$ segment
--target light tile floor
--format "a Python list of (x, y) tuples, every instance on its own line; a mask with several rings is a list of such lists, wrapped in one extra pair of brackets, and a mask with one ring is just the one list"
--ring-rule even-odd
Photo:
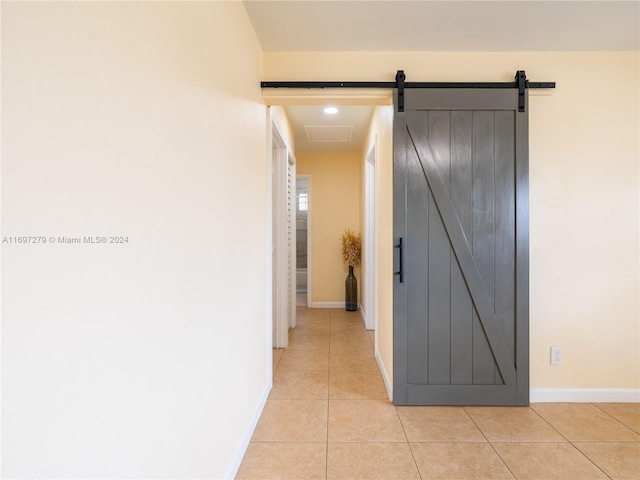
[(265, 480), (340, 479), (456, 479), (520, 479), (543, 480), (640, 479), (640, 404), (533, 404), (530, 408), (514, 407), (396, 407), (390, 402), (374, 356), (373, 333), (365, 330), (360, 315), (340, 310), (298, 308), (298, 326), (290, 332), (290, 344), (287, 350), (274, 350), (274, 381), (273, 388), (236, 478)]

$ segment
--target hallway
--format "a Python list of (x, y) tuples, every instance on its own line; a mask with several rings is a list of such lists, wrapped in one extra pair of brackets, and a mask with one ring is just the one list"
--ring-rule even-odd
[(373, 332), (365, 331), (360, 314), (337, 309), (311, 309), (297, 307), (297, 327), (289, 332), (289, 349), (274, 351), (274, 381), (273, 388), (236, 478), (241, 479), (485, 479), (577, 479), (640, 478), (640, 404), (535, 404), (530, 408), (506, 407), (396, 407), (390, 402), (374, 355)]

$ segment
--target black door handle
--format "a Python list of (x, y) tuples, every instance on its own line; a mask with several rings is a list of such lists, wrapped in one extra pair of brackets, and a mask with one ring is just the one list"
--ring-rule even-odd
[(399, 270), (398, 272), (394, 272), (394, 275), (398, 275), (399, 277), (399, 282), (403, 284), (403, 239), (401, 236), (399, 239), (399, 243), (398, 245), (394, 245), (394, 248), (398, 248), (399, 250)]

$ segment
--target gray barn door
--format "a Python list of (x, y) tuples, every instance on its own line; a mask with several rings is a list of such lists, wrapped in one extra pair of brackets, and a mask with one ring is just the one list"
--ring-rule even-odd
[[(518, 112), (518, 89), (406, 89), (405, 94), (405, 111), (394, 115), (394, 272), (394, 403), (401, 405), (527, 405), (529, 401), (528, 266), (528, 114)], [(525, 98), (525, 113), (529, 103)]]

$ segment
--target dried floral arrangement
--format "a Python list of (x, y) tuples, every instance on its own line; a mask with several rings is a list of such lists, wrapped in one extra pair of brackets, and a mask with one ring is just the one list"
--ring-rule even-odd
[(361, 239), (360, 234), (356, 234), (347, 228), (341, 238), (342, 242), (342, 255), (345, 265), (350, 266), (355, 266), (360, 263), (361, 255)]

